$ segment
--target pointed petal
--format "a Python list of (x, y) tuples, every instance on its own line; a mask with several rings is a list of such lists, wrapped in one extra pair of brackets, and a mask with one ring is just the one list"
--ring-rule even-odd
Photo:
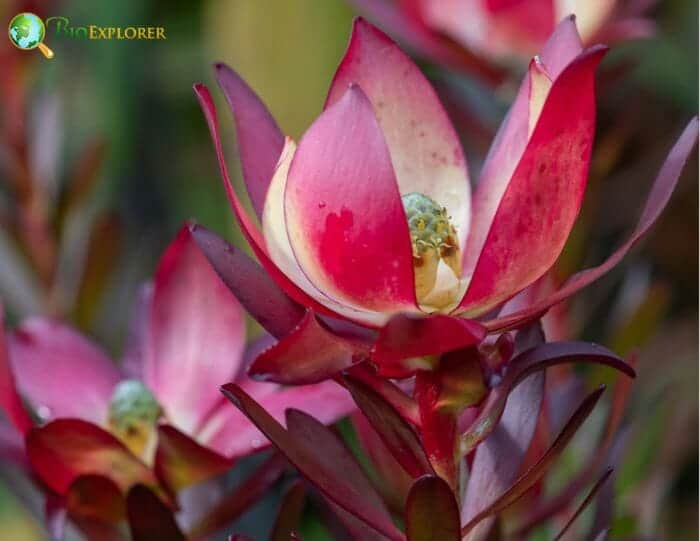
[(124, 493), (135, 483), (142, 483), (152, 487), (158, 487), (157, 480), (151, 471), (141, 462), (116, 438), (96, 425), (77, 419), (59, 419), (39, 428), (29, 431), (26, 442), (27, 454), (34, 470), (46, 485), (55, 492), (62, 495), (66, 493), (73, 482), (83, 474), (94, 474), (104, 476), (118, 485)]
[(244, 314), (237, 300), (214, 271), (194, 241), (188, 227), (184, 226), (162, 256), (155, 274), (153, 297), (149, 316), (144, 379), (158, 399), (171, 423), (187, 433), (193, 433), (219, 399), (215, 390), (222, 382), (234, 378), (240, 370), (245, 338)]
[(460, 240), (459, 244), (462, 249), (468, 232), (470, 216), (470, 188), (466, 163), (459, 139), (433, 88), (410, 58), (385, 34), (359, 17), (354, 24), (352, 36), (346, 52), (332, 82), (327, 101), (327, 108), (339, 101), (352, 83), (359, 85), (370, 100), (387, 144), (401, 195), (416, 192), (428, 196), (446, 208)]
[(370, 351), (367, 346), (358, 342), (341, 337), (332, 332), (323, 325), (312, 312), (308, 311), (298, 326), (285, 337), (257, 357), (248, 370), (249, 375), (259, 380), (291, 385), (301, 385), (319, 382), (331, 378), (339, 372), (367, 358)]
[(189, 436), (168, 425), (160, 425), (158, 429), (157, 446), (155, 458), (154, 469), (159, 479), (163, 480), (172, 491), (176, 493), (185, 488), (225, 472), (232, 467), (232, 461), (209, 449), (200, 445)]
[(414, 482), (408, 496), (405, 513), (407, 541), (461, 541), (459, 511), (455, 497), (448, 484), (439, 477), (431, 475), (425, 475)]
[(267, 254), (264, 241), (260, 231), (247, 213), (245, 208), (235, 192), (229, 176), (222, 147), (215, 107), (209, 90), (203, 84), (197, 84), (193, 87), (206, 120), (215, 149), (226, 193), (241, 229), (262, 266), (285, 292), (294, 300), (304, 306), (311, 307), (318, 313), (343, 318), (314, 299), (282, 272)]
[(19, 390), (30, 402), (44, 420), (66, 417), (75, 417), (101, 423), (106, 420), (108, 404), (114, 387), (120, 379), (119, 371), (109, 358), (95, 345), (69, 327), (54, 321), (37, 317), (28, 319), (9, 336), (10, 357)]
[(151, 541), (155, 539), (162, 541), (186, 541), (185, 537), (179, 528), (171, 510), (158, 498), (154, 492), (144, 485), (136, 485), (129, 492), (127, 496), (127, 512), (132, 541)]
[(539, 278), (554, 262), (560, 253), (578, 214), (586, 184), (595, 125), (594, 70), (605, 52), (605, 48), (592, 48), (572, 62), (553, 83), (528, 143), (511, 176), (483, 177), (475, 201), (475, 237), (470, 237), (465, 260), (465, 270), (471, 281), (457, 312), (482, 313), (506, 300)]
[(416, 365), (415, 358), (438, 355), (478, 343), (485, 337), (485, 330), (478, 322), (463, 318), (444, 315), (417, 316), (409, 314), (397, 314), (381, 329), (372, 351), (372, 360), (378, 364), (380, 374), (386, 377), (408, 377), (421, 365)]
[[(308, 413), (326, 424), (332, 424), (355, 410), (355, 406), (349, 394), (344, 388), (332, 381), (311, 385), (284, 388), (268, 383), (257, 383), (244, 380), (248, 391), (268, 412), (277, 421), (284, 422), (285, 409), (294, 408)], [(267, 447), (269, 443), (260, 431), (240, 412), (223, 403), (198, 436), (198, 440), (211, 449), (229, 458), (238, 458)]]
[(0, 304), (0, 408), (17, 431), (24, 435), (32, 426), (32, 421), (25, 409), (16, 387), (15, 377), (11, 369), (5, 334), (4, 314), (2, 304)]
[(560, 289), (529, 307), (512, 314), (487, 322), (486, 325), (490, 332), (500, 331), (527, 323), (527, 321), (537, 318), (551, 307), (562, 301), (601, 277), (618, 264), (631, 248), (642, 238), (655, 222), (668, 203), (687, 159), (696, 144), (698, 136), (698, 120), (696, 116), (690, 122), (668, 155), (659, 173), (649, 194), (646, 205), (638, 223), (630, 238), (598, 266), (583, 270), (572, 276)]
[(215, 65), (217, 80), (225, 96), (235, 120), (239, 157), (247, 190), (254, 208), (259, 218), (262, 218), (263, 207), (267, 190), (284, 143), (284, 137), (271, 114), (257, 95), (234, 70), (221, 62)]
[(285, 208), (289, 238), (297, 260), (304, 272), (315, 285), (329, 297), (368, 310), (383, 311), (416, 310), (412, 256), (409, 230), (386, 145), (370, 103), (358, 86), (352, 86), (342, 99), (322, 113), (302, 138), (291, 165), (285, 193)]
[(354, 307), (330, 297), (311, 282), (300, 266), (294, 253), (288, 234), (285, 207), (285, 195), (289, 170), (296, 151), (296, 145), (293, 140), (287, 138), (267, 194), (263, 214), (263, 231), (267, 251), (271, 259), (285, 275), (289, 278), (308, 295), (329, 309), (352, 320), (363, 321), (373, 325), (380, 324), (387, 317), (383, 314)]
[(298, 470), (326, 496), (344, 509), (362, 520), (395, 541), (400, 541), (403, 537), (393, 524), (389, 514), (364, 473), (340, 440), (320, 423), (300, 412), (291, 410), (287, 419), (290, 430), (285, 429), (237, 385), (227, 384), (221, 390), (239, 409), (265, 433)]

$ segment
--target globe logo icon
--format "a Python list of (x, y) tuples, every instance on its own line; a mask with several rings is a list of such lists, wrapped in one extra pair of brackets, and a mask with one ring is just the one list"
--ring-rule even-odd
[(25, 12), (19, 14), (12, 18), (9, 25), (8, 34), (11, 42), (18, 48), (22, 50), (31, 50), (37, 48), (43, 53), (46, 58), (51, 59), (54, 55), (52, 50), (43, 43), (46, 31), (44, 23), (41, 18), (32, 13)]

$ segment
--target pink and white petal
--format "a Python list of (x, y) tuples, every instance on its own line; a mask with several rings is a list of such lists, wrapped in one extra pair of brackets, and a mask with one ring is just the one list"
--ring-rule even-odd
[(88, 420), (99, 424), (106, 420), (109, 401), (114, 388), (121, 378), (121, 374), (113, 362), (93, 343), (73, 329), (58, 322), (38, 317), (26, 319), (8, 338), (10, 360), (20, 393), (26, 397), (44, 421), (64, 417), (73, 417)]
[(317, 301), (296, 284), (280, 270), (267, 253), (264, 240), (260, 231), (248, 214), (234, 190), (229, 176), (221, 143), (215, 107), (209, 90), (203, 84), (195, 84), (194, 89), (207, 122), (219, 165), (224, 185), (229, 201), (240, 226), (253, 251), (263, 267), (285, 293), (295, 301), (304, 306), (313, 308), (317, 313), (343, 319), (342, 315), (336, 313)]
[(289, 171), (296, 149), (296, 144), (291, 138), (287, 138), (281, 155), (268, 190), (262, 217), (263, 234), (265, 240), (267, 253), (280, 270), (308, 295), (331, 310), (352, 320), (364, 322), (372, 326), (380, 326), (385, 320), (387, 315), (380, 312), (364, 310), (336, 300), (323, 293), (310, 281), (302, 270), (297, 261), (290, 243), (287, 229), (284, 205), (284, 198)]
[(302, 138), (291, 164), (285, 192), (285, 211), (289, 240), (299, 265), (310, 280), (329, 297), (371, 311), (389, 312), (416, 311), (412, 256), (409, 231), (388, 150), (371, 104), (360, 88), (355, 85), (349, 88), (342, 99), (324, 111)]
[(178, 428), (189, 433), (193, 432), (220, 398), (216, 391), (221, 383), (236, 377), (241, 368), (245, 337), (244, 313), (239, 303), (212, 268), (194, 240), (189, 227), (185, 224), (162, 256), (155, 274), (153, 295), (147, 327), (148, 331), (145, 346), (144, 380), (154, 393), (165, 411), (167, 418)]
[[(348, 391), (333, 381), (328, 381), (318, 384), (283, 388), (274, 384), (253, 382), (247, 378), (238, 382), (255, 398), (266, 411), (280, 423), (285, 424), (285, 411), (291, 408), (303, 411), (325, 424), (331, 424), (355, 411), (356, 407)], [(198, 436), (199, 441), (211, 449), (231, 459), (247, 455), (271, 445), (260, 431), (238, 410), (227, 403), (222, 403), (221, 407), (212, 418), (209, 425)]]
[[(518, 94), (506, 117), (502, 123), (489, 151), (481, 172), (478, 186), (474, 195), (473, 216), (466, 249), (463, 253), (463, 277), (471, 277), (494, 216), (518, 164), (525, 150), (536, 123), (532, 116), (540, 114), (551, 86), (546, 85), (547, 81), (553, 82), (558, 76), (563, 68), (574, 60), (581, 52), (581, 43), (572, 18), (567, 18), (559, 24), (550, 38), (544, 46), (538, 60), (531, 62), (529, 70), (521, 84)], [(537, 87), (538, 82), (544, 84)], [(532, 104), (535, 97), (536, 105)]]
[(4, 313), (2, 305), (0, 303), (0, 408), (14, 429), (23, 435), (32, 427), (32, 422), (30, 417), (25, 408), (17, 389), (15, 377), (10, 364), (9, 355), (5, 334)]
[(500, 61), (532, 55), (547, 38), (556, 24), (554, 8), (552, 0), (505, 1), (501, 0), (423, 0), (423, 14), (427, 24), (451, 37), (465, 47), (484, 57)]
[[(594, 71), (606, 51), (605, 47), (595, 47), (580, 56), (554, 81), (528, 145), (504, 192), (489, 226), (488, 233), (478, 254), (471, 246), (468, 250), (467, 270), (474, 269), (467, 291), (456, 311), (472, 315), (484, 312), (503, 302), (535, 281), (549, 269), (560, 253), (578, 214), (586, 184), (595, 127)], [(479, 218), (485, 221), (489, 218), (480, 213)]]
[(225, 64), (219, 62), (216, 66), (217, 80), (225, 96), (235, 120), (239, 157), (247, 190), (254, 208), (259, 218), (262, 218), (263, 206), (270, 181), (284, 144), (284, 137), (271, 114), (261, 100), (237, 73)]
[(336, 73), (327, 97), (326, 108), (340, 101), (351, 84), (358, 84), (370, 100), (387, 144), (401, 195), (415, 192), (427, 195), (446, 208), (456, 229), (462, 248), (468, 233), (471, 204), (471, 195), (466, 163), (459, 139), (435, 91), (416, 65), (389, 37), (362, 19), (356, 19), (347, 51)]

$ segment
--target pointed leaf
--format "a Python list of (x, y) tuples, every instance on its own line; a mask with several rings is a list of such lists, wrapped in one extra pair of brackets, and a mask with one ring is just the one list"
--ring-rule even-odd
[(160, 425), (158, 428), (157, 445), (154, 465), (154, 469), (158, 478), (164, 481), (170, 489), (176, 493), (185, 488), (223, 473), (232, 467), (231, 460), (201, 445), (189, 436), (169, 425)]
[(129, 492), (127, 496), (127, 511), (132, 539), (134, 541), (152, 541), (156, 538), (160, 541), (185, 541), (185, 537), (179, 528), (171, 510), (148, 488), (142, 485), (136, 485)]
[(563, 538), (566, 533), (580, 515), (588, 506), (598, 492), (608, 480), (613, 471), (610, 467), (595, 484), (585, 498), (577, 508), (574, 513), (553, 541), (558, 541)]
[(619, 357), (605, 348), (596, 344), (581, 342), (554, 342), (541, 345), (535, 348), (525, 351), (510, 362), (502, 381), (489, 395), (479, 414), (465, 434), (462, 435), (462, 446), (463, 452), (468, 453), (487, 437), (495, 427), (503, 411), (508, 396), (518, 383), (531, 374), (543, 370), (547, 367), (563, 363), (582, 362), (601, 364), (610, 366), (630, 377), (635, 377), (635, 371)]
[[(545, 372), (539, 372), (529, 376), (523, 381), (509, 394), (505, 408), (498, 424), (488, 438), (477, 447), (471, 467), (462, 510), (463, 521), (467, 522), (498, 499), (511, 485), (521, 468), (534, 435), (544, 396), (545, 384)], [(489, 518), (478, 525), (471, 534), (470, 540), (484, 539), (492, 527), (493, 519)]]
[(460, 516), (454, 494), (447, 483), (439, 477), (427, 475), (416, 480), (411, 488), (406, 505), (406, 529), (408, 541), (460, 541)]
[(59, 419), (39, 428), (32, 429), (27, 436), (26, 445), (28, 457), (36, 473), (50, 489), (61, 495), (65, 494), (76, 479), (85, 474), (101, 475), (116, 483), (124, 493), (137, 482), (152, 487), (157, 487), (158, 483), (152, 472), (140, 461), (116, 438), (96, 425), (78, 419)]
[(306, 488), (303, 481), (297, 481), (288, 488), (284, 495), (281, 506), (275, 521), (272, 532), (270, 536), (270, 541), (289, 541), (292, 537), (293, 533), (300, 523), (306, 499)]
[(280, 455), (276, 453), (260, 466), (244, 481), (229, 493), (221, 498), (212, 509), (193, 526), (189, 533), (190, 537), (197, 539), (210, 536), (233, 522), (265, 495), (280, 478), (287, 467), (287, 461)]
[(393, 540), (399, 540), (403, 537), (397, 530), (383, 504), (360, 468), (339, 440), (321, 424), (299, 412), (291, 413), (287, 420), (290, 430), (286, 430), (239, 387), (234, 384), (228, 384), (222, 387), (222, 391), (278, 448), (302, 474), (330, 499)]
[(194, 239), (222, 280), (252, 317), (273, 336), (279, 339), (285, 336), (295, 328), (304, 315), (304, 308), (286, 294), (264, 269), (247, 256), (243, 251), (235, 247), (211, 231), (200, 225), (192, 225), (191, 230)]
[(235, 120), (239, 156), (248, 193), (257, 215), (261, 218), (267, 190), (284, 143), (284, 137), (271, 114), (257, 95), (234, 70), (222, 63), (215, 64), (217, 80), (225, 96)]
[(350, 376), (345, 376), (344, 381), (346, 386), (351, 393), (356, 403), (394, 457), (402, 466), (408, 474), (415, 478), (425, 474), (434, 473), (419, 440), (412, 427), (397, 413), (395, 409), (376, 392), (361, 381)]
[(586, 397), (573, 414), (552, 444), (541, 458), (523, 474), (491, 504), (477, 513), (462, 529), (462, 537), (466, 536), (484, 519), (492, 515), (499, 513), (511, 505), (530, 489), (546, 472), (568, 444), (595, 406), (604, 390), (604, 385)]
[(325, 327), (317, 318), (313, 312), (308, 310), (299, 325), (277, 343), (258, 356), (248, 370), (249, 375), (259, 380), (291, 385), (301, 385), (315, 383), (331, 378), (341, 371), (367, 358), (369, 353), (368, 347), (358, 341), (347, 339), (337, 335)]

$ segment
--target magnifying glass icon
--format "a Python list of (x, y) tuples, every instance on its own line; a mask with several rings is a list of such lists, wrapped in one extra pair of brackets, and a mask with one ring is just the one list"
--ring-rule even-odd
[(14, 46), (22, 50), (30, 50), (38, 48), (48, 60), (54, 57), (53, 51), (47, 46), (43, 42), (46, 32), (45, 26), (43, 20), (35, 14), (28, 12), (18, 14), (11, 19), (8, 29), (8, 33), (10, 40)]

